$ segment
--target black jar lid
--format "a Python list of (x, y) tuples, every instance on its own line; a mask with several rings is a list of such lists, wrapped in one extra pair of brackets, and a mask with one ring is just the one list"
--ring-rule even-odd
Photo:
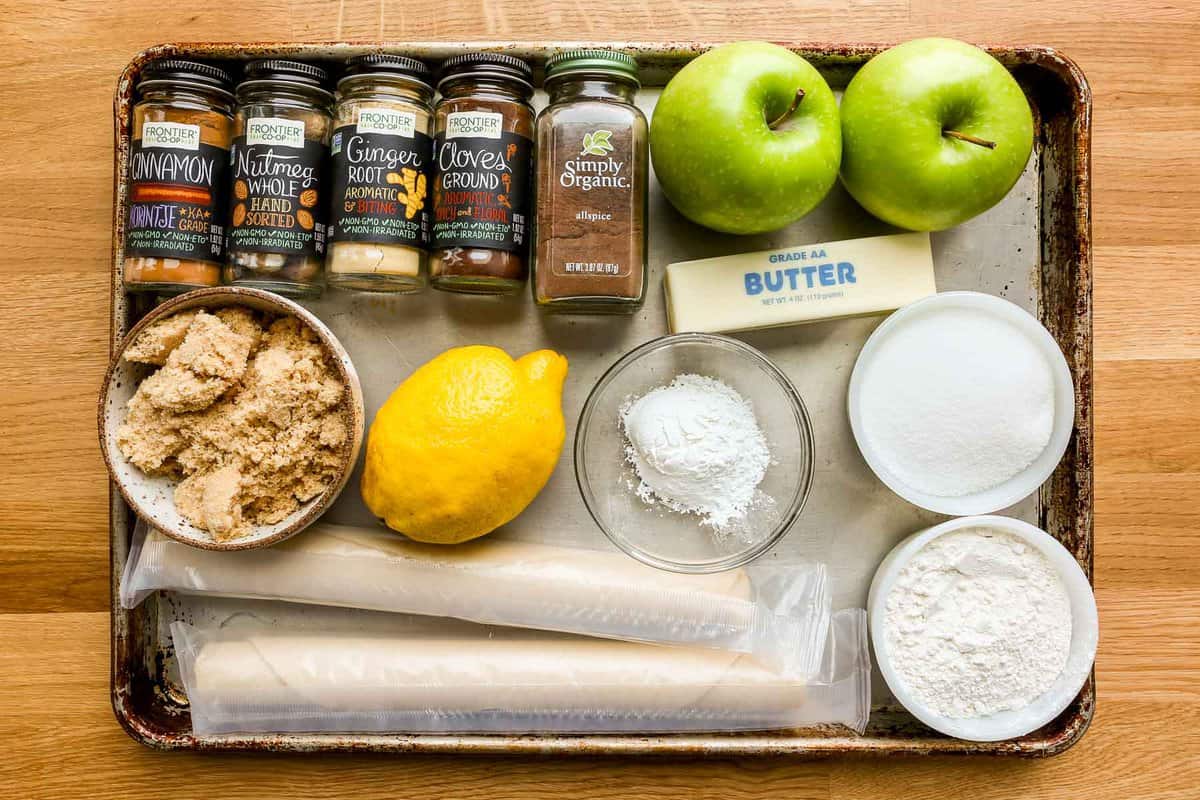
[(233, 82), (230, 74), (222, 68), (206, 63), (181, 59), (168, 58), (150, 62), (143, 70), (138, 85), (139, 89), (146, 84), (154, 82), (167, 82), (202, 86), (224, 94), (230, 94)]
[(502, 53), (482, 52), (470, 52), (451, 57), (440, 65), (439, 86), (449, 79), (463, 77), (490, 77), (514, 81), (525, 85), (532, 89), (533, 72), (531, 66), (522, 59)]
[(249, 62), (244, 69), (244, 80), (274, 80), (308, 85), (317, 88), (324, 89), (329, 79), (329, 73), (321, 67), (303, 62), (281, 59), (264, 59)]
[(432, 73), (429, 67), (421, 61), (407, 56), (374, 53), (361, 55), (350, 58), (347, 62), (347, 68), (341, 80), (352, 77), (369, 74), (390, 75), (409, 78), (432, 88)]

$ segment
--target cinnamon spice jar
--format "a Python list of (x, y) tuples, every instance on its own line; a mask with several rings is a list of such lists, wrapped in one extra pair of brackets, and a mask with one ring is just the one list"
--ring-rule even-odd
[(445, 61), (438, 89), (442, 96), (435, 114), (432, 246), (430, 257), (431, 282), (436, 289), (477, 294), (499, 294), (517, 290), (526, 282), (532, 205), (533, 129), (534, 114), (529, 101), (533, 93), (531, 67), (521, 59), (497, 53), (467, 53)]
[(141, 99), (133, 108), (129, 170), (128, 214), (126, 218), (123, 280), (126, 290), (171, 294), (220, 284), (229, 152), (234, 124), (231, 76), (213, 65), (177, 59), (165, 59), (148, 64), (137, 87)]
[(591, 313), (630, 313), (641, 306), (645, 298), (647, 249), (646, 216), (649, 163), (647, 121), (634, 102), (639, 85), (636, 60), (622, 52), (583, 49), (563, 52), (547, 61), (545, 86), (550, 102), (537, 118), (537, 178), (536, 257), (534, 265), (534, 293), (536, 304), (549, 310)]

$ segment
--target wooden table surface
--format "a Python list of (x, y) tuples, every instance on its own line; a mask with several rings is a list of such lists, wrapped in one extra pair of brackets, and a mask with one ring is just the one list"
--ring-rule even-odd
[[(1191, 1), (887, 0), (603, 0), (379, 0), (171, 3), (134, 0), (0, 0), (0, 218), (4, 255), (0, 263), (0, 733), (0, 797), (348, 797), (520, 797), (536, 794), (629, 797), (939, 798), (1197, 798), (1200, 788), (1200, 224), (1200, 5)], [(106, 481), (94, 430), (94, 401), (106, 360), (112, 148), (111, 99), (116, 75), (135, 51), (165, 40), (495, 39), (500, 40), (699, 40), (898, 41), (935, 32), (984, 43), (1036, 43), (1057, 46), (1081, 63), (1094, 88), (1096, 590), (1101, 616), (1097, 717), (1088, 735), (1064, 756), (1044, 761), (985, 759), (800, 760), (656, 760), (222, 756), (149, 752), (126, 737), (112, 717), (108, 697), (108, 598)]]

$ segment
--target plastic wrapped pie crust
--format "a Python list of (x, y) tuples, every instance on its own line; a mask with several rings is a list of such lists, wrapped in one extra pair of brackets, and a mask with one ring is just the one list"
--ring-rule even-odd
[(271, 549), (229, 553), (199, 550), (177, 543), (140, 523), (119, 589), (123, 607), (133, 608), (154, 589), (230, 597), (267, 599), (456, 618), (480, 623), (538, 629), (633, 641), (687, 645), (751, 654), (767, 666), (797, 674), (811, 673), (818, 665), (829, 622), (830, 598), (824, 564), (795, 564), (706, 575), (683, 575), (663, 572), (616, 553), (493, 539), (449, 548), (410, 542), (386, 531), (321, 524)]
[(485, 634), (451, 638), (427, 638), (342, 631), (293, 631), (260, 624), (200, 629), (179, 621), (171, 627), (196, 734), (299, 731), (482, 732), (641, 732), (761, 730), (837, 723), (862, 733), (870, 710), (870, 673), (864, 611), (851, 609), (834, 615), (818, 671), (806, 677), (780, 674), (743, 654), (684, 647), (669, 647), (551, 635), (540, 638)]

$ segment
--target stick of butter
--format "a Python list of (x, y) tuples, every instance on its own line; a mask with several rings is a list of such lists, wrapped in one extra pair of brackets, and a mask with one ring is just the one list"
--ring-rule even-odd
[(936, 293), (929, 233), (905, 233), (712, 258), (667, 265), (665, 283), (670, 332), (734, 332), (889, 312), (911, 302)]

